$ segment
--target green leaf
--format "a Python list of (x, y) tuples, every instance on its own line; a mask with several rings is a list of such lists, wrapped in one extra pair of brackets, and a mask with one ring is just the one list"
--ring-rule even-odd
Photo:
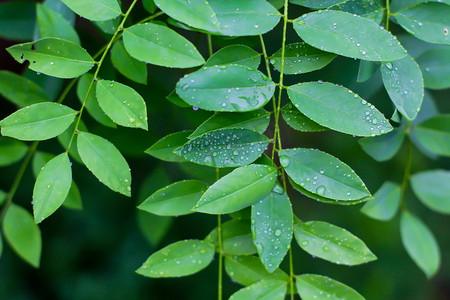
[(142, 0), (143, 5), (146, 10), (150, 13), (153, 14), (156, 10), (158, 8), (155, 3), (154, 0)]
[(40, 102), (49, 101), (49, 97), (39, 85), (32, 81), (23, 77), (8, 71), (0, 71), (0, 94), (6, 99), (13, 103), (19, 107), (23, 107)]
[(66, 40), (55, 38), (44, 38), (33, 42), (20, 44), (7, 48), (7, 50), (14, 58), (18, 62), (23, 63), (26, 59), (30, 62), (29, 67), (31, 70), (51, 76), (61, 78), (72, 78), (77, 77), (89, 71), (94, 66), (94, 59), (82, 48), (76, 44)]
[(81, 196), (78, 188), (76, 184), (72, 180), (72, 184), (68, 194), (63, 204), (63, 206), (67, 208), (76, 210), (80, 210), (83, 208)]
[(37, 17), (37, 21), (41, 38), (51, 37), (60, 38), (70, 41), (80, 46), (80, 40), (76, 31), (64, 17), (60, 14), (54, 10), (48, 7), (38, 3), (36, 5)]
[(115, 128), (116, 126), (110, 118), (103, 112), (98, 103), (96, 97), (96, 85), (97, 84), (93, 83), (88, 96), (86, 96), (89, 86), (92, 81), (94, 76), (91, 74), (87, 73), (80, 78), (77, 85), (77, 96), (81, 104), (84, 102), (86, 97), (85, 108), (91, 116), (98, 122), (106, 126)]
[(183, 240), (170, 245), (152, 254), (147, 260), (136, 272), (144, 276), (157, 278), (164, 277), (177, 277), (190, 275), (196, 273), (205, 268), (211, 263), (215, 252), (214, 249), (214, 245), (200, 240)]
[(358, 200), (371, 195), (362, 181), (354, 171), (349, 166), (327, 153), (312, 149), (294, 148), (292, 149), (285, 149), (279, 152), (280, 158), (280, 163), (288, 175), (298, 184), (305, 189), (312, 193), (331, 199), (346, 201)]
[(302, 113), (291, 104), (293, 103), (288, 103), (283, 107), (281, 111), (283, 119), (289, 126), (296, 130), (304, 132), (310, 132), (323, 131), (328, 129), (322, 126), (308, 118)]
[(59, 104), (48, 102), (43, 102), (23, 108), (17, 111), (1, 121), (0, 122), (1, 131), (2, 135), (12, 137), (20, 140), (31, 141), (44, 140), (52, 138), (64, 132), (70, 125), (73, 121), (77, 112), (66, 106)]
[(43, 167), (51, 160), (56, 157), (55, 156), (55, 155), (46, 152), (36, 151), (37, 152), (33, 155), (32, 164), (32, 169), (34, 177), (37, 178), (42, 168)]
[(443, 114), (431, 118), (413, 127), (413, 131), (414, 136), (418, 139), (425, 149), (442, 156), (450, 156), (450, 114)]
[(214, 33), (219, 31), (219, 23), (214, 11), (207, 0), (192, 0), (188, 1), (182, 0), (155, 0), (156, 6), (169, 16), (192, 27), (198, 28), (204, 30)]
[(127, 196), (131, 196), (131, 174), (128, 164), (119, 151), (111, 142), (99, 136), (85, 132), (80, 132), (78, 135), (77, 145), (78, 151), (84, 163), (87, 167), (98, 179), (112, 190)]
[(32, 215), (25, 209), (18, 205), (12, 204), (6, 212), (3, 222), (3, 232), (6, 239), (14, 251), (24, 260), (35, 268), (39, 268), (42, 245), (41, 233), (38, 226), (34, 223)]
[(308, 253), (334, 263), (351, 266), (357, 265), (369, 262), (377, 259), (375, 255), (369, 250), (362, 240), (349, 232), (345, 229), (339, 227), (325, 222), (318, 221), (298, 222), (294, 227), (295, 238), (302, 249)]
[(251, 299), (260, 300), (284, 300), (287, 290), (287, 284), (285, 281), (275, 280), (263, 280), (244, 288), (241, 289), (232, 295), (228, 300), (247, 300)]
[(351, 288), (335, 280), (328, 277), (319, 275), (311, 274), (305, 274), (296, 277), (296, 283), (297, 289), (299, 294), (303, 300), (328, 299), (362, 300), (366, 299), (357, 292)]
[(216, 66), (203, 68), (182, 78), (177, 84), (176, 89), (177, 94), (185, 101), (190, 104), (206, 110), (219, 111), (250, 111), (255, 110), (265, 105), (271, 98), (275, 90), (275, 84), (269, 78), (259, 71), (242, 65), (229, 65), (225, 66)]
[(420, 110), (424, 94), (424, 90), (422, 74), (418, 65), (409, 55), (404, 58), (399, 60), (388, 62), (384, 62), (381, 66), (381, 71), (384, 85), (390, 97), (397, 109), (404, 117), (410, 121), (414, 120)]
[(130, 55), (138, 60), (157, 65), (174, 68), (188, 68), (202, 65), (205, 61), (193, 44), (173, 30), (163, 26), (149, 23), (140, 24), (124, 29), (123, 39), (125, 48)]
[(417, 196), (426, 206), (435, 211), (446, 214), (450, 214), (450, 185), (448, 184), (450, 181), (450, 171), (441, 169), (437, 169), (433, 170), (429, 170), (414, 174), (411, 178), (411, 185), (414, 192)]
[(247, 286), (251, 285), (262, 280), (278, 280), (283, 281), (287, 283), (289, 280), (289, 276), (284, 272), (280, 269), (276, 269), (274, 272), (270, 273), (266, 270), (264, 266), (261, 262), (259, 258), (255, 256), (225, 256), (225, 269), (230, 278), (238, 283), (242, 285)]
[(288, 94), (290, 99), (296, 107), (309, 118), (321, 125), (340, 132), (360, 136), (373, 136), (382, 134), (391, 131), (393, 128), (381, 113), (372, 105), (347, 88), (326, 82), (307, 82), (288, 87)]
[(206, 62), (204, 66), (205, 67), (220, 65), (227, 65), (234, 64), (247, 66), (254, 69), (258, 69), (261, 61), (260, 54), (251, 48), (247, 46), (243, 45), (231, 45), (223, 48), (218, 51), (211, 56)]
[(261, 200), (252, 205), (251, 223), (251, 227), (254, 238), (254, 243), (258, 251), (259, 256), (266, 269), (271, 273), (276, 270), (285, 256), (290, 246), (293, 233), (293, 213), (291, 203), (287, 194), (278, 183), (271, 193)]
[[(300, 74), (322, 69), (324, 67), (330, 63), (336, 56), (335, 54), (325, 52), (310, 46), (307, 44), (302, 42), (286, 45), (284, 60), (284, 68), (283, 70), (284, 74)], [(270, 57), (270, 62), (277, 70), (281, 72), (281, 59), (282, 49), (280, 49)]]
[(201, 136), (188, 141), (186, 144), (176, 150), (176, 153), (190, 161), (198, 164), (221, 168), (222, 167), (233, 167), (247, 165), (256, 160), (264, 151), (267, 148), (269, 141), (267, 137), (254, 131), (247, 129), (233, 128), (229, 129), (225, 128), (205, 133)]
[(360, 64), (359, 66), (357, 78), (357, 82), (365, 82), (373, 76), (376, 72), (379, 66), (376, 62), (370, 61), (360, 60)]
[(27, 145), (19, 141), (10, 138), (0, 137), (0, 167), (5, 167), (13, 164), (20, 161), (26, 154), (28, 150)]
[[(252, 233), (250, 229), (250, 219), (241, 220), (243, 219), (233, 219), (222, 224), (222, 251), (229, 255), (252, 255), (258, 253), (253, 242)], [(218, 245), (218, 229), (217, 227), (204, 239)]]
[(394, 15), (398, 23), (407, 31), (419, 39), (423, 40), (430, 43), (445, 44), (450, 44), (449, 33), (450, 23), (449, 19), (450, 11), (450, 6), (446, 4), (433, 2), (434, 3), (422, 3), (397, 11)]
[(327, 8), (338, 3), (345, 1), (346, 0), (324, 0), (320, 1), (312, 0), (289, 0), (289, 2), (306, 7), (314, 9), (320, 9)]
[(3, 242), (2, 237), (0, 232), (0, 259), (3, 251)]
[(362, 207), (361, 212), (370, 217), (371, 218), (382, 221), (387, 221), (392, 219), (395, 215), (399, 208), (401, 201), (401, 197), (402, 193), (400, 185), (389, 181), (385, 181), (381, 187), (374, 195), (374, 199), (369, 201)]
[(118, 18), (102, 21), (95, 21), (93, 22), (95, 26), (96, 26), (102, 31), (108, 34), (109, 34), (113, 35), (122, 21), (121, 17), (116, 17)]
[(191, 105), (187, 103), (183, 100), (177, 95), (175, 90), (174, 90), (165, 98), (174, 104), (178, 106), (183, 108), (187, 107), (191, 107)]
[(421, 220), (405, 210), (402, 214), (400, 222), (400, 230), (402, 242), (407, 252), (411, 258), (426, 275), (429, 278), (433, 276), (438, 270), (441, 262), (441, 257), (439, 247), (433, 234)]
[(33, 40), (33, 30), (29, 30), (34, 27), (36, 17), (35, 8), (36, 3), (29, 1), (8, 1), (0, 4), (0, 37), (9, 40)]
[(340, 11), (326, 10), (306, 14), (294, 20), (294, 28), (299, 36), (307, 43), (324, 51), (330, 52), (349, 57), (372, 61), (390, 61), (402, 58), (407, 54), (405, 50), (392, 34), (382, 28), (375, 22), (360, 16)]
[(1, 190), (0, 191), (0, 205), (2, 205), (6, 199), (7, 195), (7, 193)]
[(127, 127), (140, 128), (148, 131), (147, 113), (146, 104), (143, 98), (132, 88), (118, 82), (103, 80), (99, 80), (97, 83), (97, 89), (96, 94), (99, 105), (103, 110), (116, 124)]
[(405, 134), (403, 128), (397, 128), (392, 131), (386, 134), (380, 136), (363, 138), (358, 140), (358, 142), (364, 151), (374, 159), (378, 161), (386, 161), (392, 158), (397, 153), (401, 146), (405, 137)]
[(176, 149), (184, 145), (188, 140), (188, 136), (193, 133), (193, 130), (183, 131), (170, 134), (166, 136), (159, 140), (144, 152), (156, 158), (164, 161), (173, 162), (186, 162), (187, 160), (181, 156), (174, 153), (175, 149)]
[(191, 139), (197, 138), (205, 133), (213, 131), (218, 129), (231, 128), (242, 128), (252, 130), (262, 134), (267, 128), (269, 124), (270, 120), (270, 113), (262, 109), (260, 109), (255, 111), (239, 113), (219, 112), (216, 113), (200, 125), (188, 138)]
[[(58, 141), (62, 145), (64, 149), (68, 149), (70, 144), (69, 154), (78, 162), (82, 165), (82, 161), (77, 149), (77, 135), (74, 136), (72, 141), (72, 136), (76, 130), (77, 123), (73, 122), (71, 126), (65, 131), (57, 137)], [(77, 130), (80, 131), (87, 131), (87, 129), (83, 121), (80, 120), (78, 124)]]
[(234, 170), (230, 173), (220, 179), (210, 187), (195, 206), (195, 211), (212, 214), (220, 214), (231, 213), (240, 210), (253, 204), (257, 201), (263, 199), (272, 189), (276, 181), (277, 171), (275, 168), (262, 165), (249, 165), (251, 166), (241, 167)]
[(72, 178), (71, 163), (68, 157), (67, 153), (63, 153), (50, 160), (41, 170), (36, 181), (33, 192), (33, 204), (34, 218), (36, 223), (39, 223), (52, 214), (63, 204), (70, 190), (72, 182)]
[(431, 49), (425, 52), (417, 58), (417, 62), (421, 69), (424, 81), (424, 87), (431, 89), (445, 89), (450, 88), (450, 69), (448, 63), (450, 60), (450, 47), (440, 47), (438, 48)]
[(220, 33), (224, 35), (233, 36), (251, 36), (263, 34), (271, 30), (279, 23), (280, 15), (278, 11), (270, 4), (264, 0), (249, 0), (245, 1), (237, 0), (229, 0), (225, 1), (221, 0), (208, 0), (208, 2), (214, 11), (220, 24)]
[(111, 59), (112, 63), (117, 70), (123, 75), (128, 78), (136, 82), (143, 84), (147, 84), (147, 67), (145, 63), (137, 60), (131, 57), (126, 50), (122, 42), (118, 41), (113, 45), (111, 52)]
[(155, 192), (142, 203), (138, 207), (138, 208), (157, 215), (166, 216), (175, 216), (193, 213), (192, 209), (194, 206), (200, 199), (204, 192), (208, 189), (208, 185), (202, 181), (194, 180), (185, 180), (174, 183)]
[(148, 213), (144, 211), (139, 211), (138, 209), (137, 214), (137, 221), (140, 229), (142, 233), (152, 247), (157, 247), (163, 238), (164, 238), (171, 227), (173, 222), (174, 217), (164, 217)]
[(122, 13), (119, 5), (117, 0), (98, 0), (94, 1), (90, 0), (60, 0), (65, 4), (77, 14), (81, 16), (90, 20), (96, 21), (100, 21), (112, 19), (118, 17)]
[(347, 12), (352, 14), (356, 14), (373, 20), (377, 23), (381, 23), (383, 16), (384, 12), (384, 8), (380, 6), (377, 0), (347, 0), (336, 4), (328, 8), (331, 10), (335, 10)]

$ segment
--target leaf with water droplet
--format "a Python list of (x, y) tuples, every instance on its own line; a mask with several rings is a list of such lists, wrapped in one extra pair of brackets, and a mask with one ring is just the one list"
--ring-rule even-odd
[(366, 299), (353, 289), (335, 280), (328, 277), (319, 275), (311, 274), (304, 274), (296, 277), (296, 286), (299, 294), (303, 300), (324, 299), (332, 299), (359, 300), (364, 300)]
[(304, 132), (314, 132), (327, 130), (327, 128), (320, 125), (307, 117), (297, 109), (296, 109), (292, 103), (288, 103), (281, 109), (283, 119), (288, 125), (294, 129)]
[(401, 189), (399, 185), (390, 181), (386, 181), (374, 195), (373, 197), (374, 199), (369, 201), (361, 208), (361, 212), (370, 217), (377, 220), (383, 221), (387, 221), (392, 219), (398, 210), (400, 205), (401, 199)]
[(333, 6), (329, 7), (329, 10), (336, 10), (346, 12), (353, 14), (359, 15), (366, 18), (374, 20), (378, 24), (380, 24), (382, 20), (384, 12), (384, 8), (380, 6), (380, 4), (375, 0), (347, 0), (345, 1), (341, 1)]
[(90, 20), (99, 21), (107, 20), (112, 19), (118, 17), (122, 13), (119, 4), (116, 0), (104, 0), (100, 1), (84, 0), (60, 0), (77, 14), (81, 16)]
[(228, 300), (247, 300), (251, 299), (268, 300), (284, 300), (287, 290), (287, 284), (285, 281), (270, 279), (272, 280), (262, 280), (247, 287), (241, 289), (233, 294)]

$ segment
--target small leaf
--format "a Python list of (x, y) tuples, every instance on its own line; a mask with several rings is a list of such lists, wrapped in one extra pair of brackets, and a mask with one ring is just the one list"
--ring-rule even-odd
[(37, 178), (33, 192), (33, 204), (34, 218), (36, 223), (39, 223), (52, 214), (63, 204), (70, 190), (72, 182), (72, 177), (71, 164), (69, 159), (67, 153), (62, 153), (51, 160), (43, 167)]
[(376, 260), (376, 257), (359, 238), (342, 228), (325, 222), (318, 221), (298, 222), (294, 227), (295, 238), (302, 249), (308, 253), (334, 263), (352, 266)]
[(183, 78), (177, 83), (176, 92), (183, 100), (192, 105), (206, 110), (219, 111), (250, 111), (255, 110), (263, 106), (270, 100), (274, 93), (275, 89), (275, 85), (269, 78), (259, 71), (245, 66), (237, 65), (228, 65), (226, 66), (215, 66), (201, 69)]
[(191, 105), (187, 103), (183, 100), (177, 95), (175, 90), (174, 90), (165, 98), (174, 104), (180, 107), (184, 107), (183, 108), (187, 107), (191, 107)]
[(212, 244), (198, 240), (183, 240), (170, 245), (152, 254), (147, 260), (136, 272), (139, 274), (149, 277), (159, 278), (164, 277), (177, 277), (190, 275), (196, 273), (205, 268), (211, 263), (214, 255), (214, 247)]
[(128, 78), (136, 82), (143, 84), (147, 84), (147, 67), (145, 63), (137, 60), (131, 57), (125, 49), (123, 42), (119, 41), (113, 45), (111, 52), (111, 59), (112, 63), (117, 70), (123, 75)]
[(394, 15), (398, 23), (407, 31), (419, 39), (423, 40), (430, 43), (445, 44), (450, 44), (449, 34), (450, 26), (450, 22), (448, 17), (450, 14), (450, 6), (443, 3), (430, 2), (428, 3), (422, 3), (397, 11)]
[(93, 24), (99, 28), (99, 29), (105, 33), (113, 35), (117, 29), (120, 24), (122, 20), (122, 18), (120, 17), (116, 17), (118, 18), (102, 21), (93, 21)]
[(3, 221), (3, 232), (6, 239), (14, 251), (24, 260), (35, 268), (39, 268), (42, 245), (41, 233), (38, 226), (34, 223), (32, 215), (25, 209), (17, 205), (13, 204), (8, 208)]
[(37, 178), (42, 169), (48, 162), (54, 158), (55, 158), (55, 155), (46, 152), (36, 151), (37, 152), (33, 155), (32, 164), (32, 169), (34, 177)]
[(207, 184), (201, 181), (195, 180), (184, 180), (172, 184), (159, 190), (146, 199), (138, 208), (157, 215), (166, 216), (175, 216), (193, 213), (192, 209), (199, 200), (203, 194), (208, 188)]
[(407, 252), (411, 258), (426, 275), (429, 278), (433, 276), (438, 270), (441, 262), (441, 257), (439, 247), (435, 238), (432, 233), (420, 219), (405, 210), (401, 216), (400, 225), (400, 231), (403, 244)]
[(437, 169), (433, 170), (429, 170), (414, 174), (411, 178), (411, 185), (414, 192), (417, 196), (426, 206), (435, 211), (446, 214), (450, 214), (450, 185), (447, 183), (450, 182), (450, 171), (441, 169)]
[(354, 171), (347, 165), (336, 158), (324, 152), (312, 149), (296, 148), (292, 149), (285, 149), (279, 152), (280, 158), (280, 163), (288, 175), (299, 185), (310, 192), (330, 199), (345, 201), (350, 200), (357, 200), (371, 195), (362, 181)]
[[(253, 242), (252, 233), (250, 229), (250, 219), (241, 220), (243, 219), (233, 219), (222, 224), (222, 250), (225, 254), (232, 255), (252, 255), (258, 253)], [(218, 231), (217, 227), (204, 239), (218, 245)]]
[(262, 134), (267, 128), (269, 124), (270, 120), (270, 115), (266, 110), (260, 109), (255, 111), (239, 113), (219, 112), (216, 113), (200, 125), (188, 138), (191, 139), (197, 138), (207, 132), (210, 132), (218, 129), (231, 128), (240, 128), (249, 129), (257, 132)]
[(283, 119), (289, 126), (296, 130), (304, 132), (310, 132), (323, 131), (328, 129), (322, 126), (308, 118), (302, 113), (291, 104), (293, 103), (288, 103), (283, 107), (281, 111)]
[(350, 90), (334, 84), (325, 82), (306, 82), (288, 87), (288, 94), (290, 99), (297, 109), (298, 109), (309, 118), (321, 125), (340, 132), (360, 136), (373, 136), (382, 134), (391, 131), (393, 128), (381, 113), (372, 105)]
[(327, 8), (331, 6), (344, 1), (345, 0), (324, 0), (320, 1), (312, 0), (289, 0), (289, 2), (306, 7), (314, 9), (320, 9)]
[(23, 107), (31, 105), (40, 102), (48, 101), (50, 100), (48, 96), (40, 86), (34, 82), (22, 76), (13, 73), (8, 71), (0, 71), (0, 94), (6, 99), (13, 103), (19, 107)]
[(37, 22), (41, 38), (53, 37), (62, 39), (70, 41), (80, 46), (80, 40), (76, 31), (64, 17), (60, 14), (54, 10), (44, 5), (37, 3), (36, 6), (37, 18)]
[(415, 126), (412, 131), (414, 135), (419, 141), (425, 149), (442, 156), (450, 156), (450, 114), (443, 114), (429, 119)]
[(29, 29), (34, 28), (36, 16), (36, 3), (31, 1), (10, 1), (6, 2), (0, 3), (0, 37), (1, 37), (7, 40), (18, 40), (20, 41), (33, 39), (33, 30)]
[(98, 179), (112, 190), (127, 196), (131, 196), (131, 174), (128, 164), (119, 151), (111, 142), (99, 136), (85, 132), (80, 132), (78, 135), (77, 145), (79, 153), (84, 163), (87, 167)]
[(152, 247), (158, 246), (161, 241), (166, 235), (170, 229), (173, 223), (173, 217), (164, 217), (148, 213), (144, 211), (137, 211), (137, 221), (140, 229), (142, 233)]
[(384, 85), (390, 97), (397, 109), (404, 117), (410, 121), (414, 120), (420, 110), (424, 94), (424, 90), (422, 74), (418, 65), (410, 56), (406, 56), (405, 58), (394, 61), (381, 63), (381, 71)]
[(63, 204), (63, 206), (67, 208), (76, 210), (80, 210), (83, 208), (81, 196), (78, 188), (76, 184), (72, 180), (72, 184), (68, 194)]
[(157, 65), (174, 68), (188, 68), (197, 66), (203, 64), (205, 61), (193, 44), (173, 30), (160, 25), (149, 23), (143, 23), (125, 29), (123, 36), (125, 48), (130, 55), (138, 60)]
[(380, 136), (363, 138), (358, 140), (358, 142), (364, 151), (374, 159), (378, 161), (386, 161), (394, 157), (400, 148), (403, 142), (405, 135), (403, 128), (397, 128), (392, 131), (386, 134)]
[(121, 14), (121, 10), (119, 5), (116, 0), (102, 0), (98, 1), (86, 0), (60, 0), (76, 13), (81, 16), (90, 20), (96, 21), (100, 21), (112, 19), (117, 17)]
[(405, 50), (392, 34), (382, 28), (375, 22), (360, 16), (340, 11), (324, 10), (305, 14), (294, 20), (294, 28), (299, 36), (307, 43), (321, 50), (338, 54), (344, 56), (366, 60), (375, 61), (390, 61), (402, 58), (407, 54)]
[(12, 137), (20, 140), (31, 141), (45, 140), (50, 139), (64, 132), (70, 125), (73, 121), (77, 112), (66, 106), (59, 104), (48, 102), (43, 102), (23, 108), (17, 111), (1, 121), (0, 122), (1, 131), (2, 135)]
[(142, 2), (145, 9), (151, 14), (153, 14), (157, 9), (158, 8), (155, 3), (154, 0), (143, 0)]
[(264, 151), (267, 148), (269, 141), (267, 137), (254, 131), (247, 129), (234, 128), (228, 129), (226, 128), (208, 132), (197, 138), (190, 140), (184, 145), (176, 150), (176, 153), (190, 161), (195, 163), (219, 168), (224, 167), (233, 167), (247, 165), (256, 160)]
[(293, 213), (290, 200), (286, 193), (281, 186), (276, 185), (273, 191), (263, 199), (252, 205), (252, 218), (251, 227), (254, 238), (254, 243), (258, 251), (259, 256), (266, 269), (271, 273), (276, 270), (285, 256), (290, 246), (293, 233)]
[(147, 114), (146, 103), (142, 97), (132, 88), (120, 83), (106, 80), (99, 80), (97, 83), (97, 89), (96, 94), (99, 105), (103, 110), (116, 124), (127, 127), (140, 128), (148, 131)]
[(187, 160), (181, 156), (174, 153), (174, 150), (184, 145), (188, 140), (188, 136), (193, 133), (193, 130), (183, 131), (170, 134), (166, 136), (159, 140), (144, 152), (156, 158), (164, 161), (173, 162), (186, 162)]
[(328, 277), (319, 275), (311, 274), (304, 274), (296, 277), (296, 283), (297, 289), (299, 294), (303, 300), (328, 299), (362, 300), (366, 299), (357, 292), (351, 288), (339, 282)]
[(448, 63), (450, 60), (450, 47), (441, 47), (437, 48), (431, 49), (425, 52), (417, 58), (417, 62), (421, 69), (424, 81), (424, 87), (431, 89), (445, 89), (450, 88), (450, 68), (448, 67)]
[(402, 193), (400, 185), (389, 181), (385, 181), (381, 187), (374, 195), (374, 199), (369, 201), (362, 207), (361, 212), (370, 217), (377, 220), (383, 221), (387, 221), (392, 219), (398, 210), (401, 202), (401, 197)]
[[(322, 69), (324, 67), (330, 63), (336, 56), (335, 54), (325, 52), (310, 46), (304, 42), (300, 43), (290, 44), (286, 45), (284, 60), (284, 68), (283, 70), (284, 74), (300, 74)], [(282, 49), (281, 49), (274, 53), (270, 59), (271, 64), (279, 71), (281, 72), (281, 59)]]
[(208, 59), (204, 65), (204, 67), (207, 67), (219, 65), (227, 65), (234, 64), (247, 66), (254, 69), (258, 69), (261, 61), (261, 55), (250, 47), (243, 45), (231, 45), (223, 48), (216, 52)]
[[(77, 149), (77, 135), (75, 134), (72, 141), (72, 135), (77, 132), (76, 131), (76, 126), (78, 131), (87, 131), (87, 129), (83, 121), (81, 119), (78, 124), (74, 121), (71, 126), (65, 131), (61, 134), (57, 136), (58, 142), (62, 145), (64, 149), (69, 149), (69, 153), (73, 159), (74, 159), (82, 165), (82, 161)], [(70, 148), (69, 148), (69, 144), (70, 144)]]
[(228, 300), (247, 300), (251, 299), (264, 300), (284, 300), (287, 290), (287, 284), (285, 281), (277, 280), (263, 280), (241, 289), (232, 295)]
[(19, 141), (10, 138), (0, 137), (0, 167), (5, 167), (13, 164), (21, 160), (27, 153), (28, 149), (27, 145)]
[(379, 66), (380, 65), (375, 62), (371, 61), (360, 60), (360, 64), (359, 66), (357, 78), (357, 82), (365, 82), (371, 78), (376, 72)]
[(249, 166), (237, 168), (230, 173), (220, 179), (209, 188), (196, 205), (194, 209), (199, 212), (211, 214), (223, 214), (235, 212), (251, 205), (257, 201), (263, 199), (272, 189), (276, 180), (277, 173), (275, 168), (262, 165), (249, 165)]
[(30, 62), (29, 67), (31, 70), (51, 76), (61, 78), (73, 78), (82, 75), (90, 70), (94, 64), (93, 58), (82, 48), (76, 44), (66, 40), (55, 38), (44, 38), (33, 42), (20, 44), (7, 48), (7, 50), (14, 58), (18, 62), (23, 63), (26, 59)]

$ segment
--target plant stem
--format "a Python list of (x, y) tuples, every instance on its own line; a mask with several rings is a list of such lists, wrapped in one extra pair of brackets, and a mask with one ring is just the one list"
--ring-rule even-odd
[(207, 34), (207, 38), (208, 46), (209, 57), (211, 57), (213, 55), (213, 51), (212, 42), (211, 35), (209, 34)]
[(386, 0), (386, 30), (389, 31), (389, 20), (391, 15), (390, 12), (390, 0)]
[(412, 159), (412, 145), (411, 140), (409, 134), (409, 129), (407, 129), (406, 142), (406, 158), (405, 167), (402, 184), (401, 187), (401, 206), (402, 210), (406, 210), (406, 193), (407, 191), (410, 174)]

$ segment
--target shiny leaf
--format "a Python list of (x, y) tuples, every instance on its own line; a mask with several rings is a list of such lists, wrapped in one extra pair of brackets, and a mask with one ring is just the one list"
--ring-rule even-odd
[(119, 4), (116, 0), (61, 0), (65, 4), (76, 13), (81, 16), (90, 20), (96, 21), (100, 21), (112, 19), (117, 17), (121, 14), (121, 10)]
[(304, 274), (296, 277), (296, 283), (297, 289), (299, 294), (303, 300), (328, 299), (362, 300), (366, 299), (357, 292), (351, 288), (335, 280), (328, 277), (319, 275), (311, 274)]
[(305, 132), (309, 132), (322, 131), (327, 130), (327, 128), (322, 126), (308, 118), (290, 103), (288, 103), (283, 107), (281, 111), (283, 119), (288, 125), (294, 129)]
[(279, 280), (262, 280), (238, 291), (231, 296), (228, 300), (248, 300), (252, 299), (257, 300), (284, 300), (287, 290), (287, 283), (283, 281)]

